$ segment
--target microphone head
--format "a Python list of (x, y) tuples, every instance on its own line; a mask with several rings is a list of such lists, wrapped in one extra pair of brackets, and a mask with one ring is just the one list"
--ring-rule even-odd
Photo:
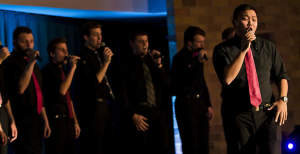
[(103, 47), (106, 46), (105, 42), (101, 42), (101, 45), (99, 46)]
[[(35, 59), (40, 60), (38, 61), (42, 61), (41, 57), (38, 55), (36, 55)], [(27, 52), (30, 52), (34, 50), (32, 48), (29, 48), (28, 47)]]
[(208, 61), (208, 58), (206, 54), (204, 54), (203, 57), (204, 60), (207, 61)]

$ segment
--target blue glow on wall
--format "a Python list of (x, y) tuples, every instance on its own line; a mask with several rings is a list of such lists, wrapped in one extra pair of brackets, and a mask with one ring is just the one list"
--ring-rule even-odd
[(172, 96), (172, 104), (173, 118), (173, 122), (174, 136), (175, 152), (175, 154), (182, 154), (182, 144), (178, 128), (178, 127), (175, 111), (175, 104), (176, 96)]
[(49, 7), (28, 6), (2, 4), (1, 4), (0, 5), (0, 10), (4, 10), (21, 12), (28, 13), (38, 14), (54, 16), (62, 17), (77, 18), (85, 19), (106, 20), (112, 20), (128, 18), (144, 18), (161, 17), (165, 17), (167, 16), (167, 12), (145, 13), (139, 12), (109, 11), (84, 10), (76, 9), (55, 8)]
[(167, 7), (166, 4), (166, 0), (148, 0), (148, 12), (152, 13), (159, 12), (166, 12)]

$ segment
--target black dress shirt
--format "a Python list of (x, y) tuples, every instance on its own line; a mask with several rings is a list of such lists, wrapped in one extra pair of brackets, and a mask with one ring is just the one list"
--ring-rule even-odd
[(188, 49), (185, 47), (177, 53), (173, 58), (172, 66), (171, 70), (172, 88), (173, 94), (174, 94), (178, 97), (186, 97), (186, 95), (202, 94), (201, 95), (205, 101), (207, 107), (211, 107), (211, 103), (207, 86), (204, 77), (204, 64), (200, 62), (199, 61), (197, 56), (193, 58), (193, 52)]
[(2, 99), (2, 108), (8, 101), (8, 99), (5, 87), (4, 77), (4, 73), (3, 66), (4, 65), (0, 64), (0, 91)]
[(109, 100), (109, 90), (106, 84), (106, 82), (104, 78), (103, 79), (100, 83), (96, 75), (100, 68), (100, 63), (94, 50), (92, 50), (84, 46), (84, 49), (80, 52), (79, 57), (83, 60), (87, 62), (85, 63), (77, 63), (76, 79), (78, 86), (79, 84), (80, 92), (83, 97), (82, 99), (90, 101), (94, 101), (98, 98), (100, 98), (104, 100)]
[[(244, 61), (238, 74), (231, 84), (227, 85), (223, 83), (224, 79), (224, 71), (225, 67), (231, 63), (235, 58), (240, 51), (241, 45), (241, 39), (236, 34), (235, 37), (231, 39), (216, 46), (213, 53), (213, 62), (215, 70), (222, 85), (222, 91), (221, 96), (223, 99), (223, 105), (230, 107), (242, 107), (247, 108), (251, 107), (249, 95), (249, 90), (246, 71)], [(275, 100), (270, 84), (270, 78), (278, 84), (281, 80), (281, 79), (285, 79), (289, 80), (287, 76), (286, 71), (284, 67), (283, 62), (278, 51), (273, 43), (267, 40), (257, 37), (255, 43), (258, 49), (254, 49), (252, 45), (251, 48), (254, 60), (257, 73), (260, 90), (263, 104), (264, 103), (274, 102)]]
[(139, 103), (143, 102), (147, 102), (147, 95), (146, 82), (144, 77), (143, 64), (143, 60), (148, 67), (152, 78), (152, 82), (154, 87), (156, 107), (158, 108), (162, 108), (164, 104), (161, 104), (161, 100), (163, 91), (167, 89), (170, 84), (169, 78), (167, 74), (163, 68), (158, 68), (156, 64), (152, 60), (151, 56), (148, 55), (142, 58), (133, 54), (122, 64), (122, 80), (124, 92), (125, 112), (126, 116), (132, 117), (135, 113), (135, 108), (138, 107)]
[[(41, 71), (42, 72), (43, 84), (43, 93), (45, 102), (45, 106), (47, 111), (48, 116), (54, 117), (56, 115), (68, 115), (68, 107), (66, 99), (66, 95), (63, 95), (59, 93), (62, 81), (61, 70), (61, 68), (56, 64), (51, 61), (51, 62), (44, 66)], [(66, 74), (64, 69), (62, 67), (64, 74)]]
[[(35, 87), (32, 75), (28, 86), (22, 95), (18, 93), (19, 79), (23, 73), (28, 63), (28, 61), (24, 58), (25, 56), (23, 54), (19, 53), (14, 50), (8, 58), (3, 62), (5, 74), (4, 73), (5, 78), (5, 82), (6, 88), (9, 98), (11, 102), (11, 106), (14, 111), (14, 114), (19, 115), (24, 115), (24, 113), (29, 114), (37, 114), (37, 99)], [(41, 89), (42, 89), (42, 79), (41, 72), (37, 64), (35, 64), (34, 67), (33, 72), (35, 75)]]

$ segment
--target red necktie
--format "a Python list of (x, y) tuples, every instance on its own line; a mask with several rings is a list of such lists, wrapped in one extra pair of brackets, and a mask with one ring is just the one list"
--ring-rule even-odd
[[(67, 90), (66, 95), (66, 99), (68, 107), (69, 112), (69, 116), (72, 120), (73, 116), (73, 112), (71, 104), (71, 99), (69, 94), (69, 90)], [(65, 80), (65, 76), (63, 71), (64, 70), (60, 69), (61, 71), (61, 76), (63, 82)]]
[(251, 49), (249, 47), (249, 51), (246, 54), (245, 59), (245, 63), (247, 75), (249, 90), (250, 100), (251, 104), (255, 107), (258, 107), (261, 103), (262, 102), (260, 90), (258, 81), (256, 69), (252, 53)]
[[(37, 110), (40, 115), (43, 105), (43, 97), (42, 92), (40, 88), (39, 84), (33, 71), (32, 73), (32, 77), (33, 79), (36, 92), (37, 100)], [(28, 61), (29, 63), (29, 59), (28, 58), (24, 58)]]

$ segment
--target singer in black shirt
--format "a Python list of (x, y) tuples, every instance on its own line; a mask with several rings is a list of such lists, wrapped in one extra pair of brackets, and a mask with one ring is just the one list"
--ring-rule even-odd
[[(71, 84), (76, 67), (78, 56), (71, 56), (68, 58), (65, 57), (68, 56), (68, 51), (66, 43), (66, 39), (62, 38), (57, 38), (50, 41), (48, 45), (47, 50), (49, 56), (50, 62), (42, 68), (43, 87), (43, 91), (45, 99), (45, 104), (47, 111), (49, 120), (49, 124), (52, 130), (51, 135), (48, 139), (45, 139), (45, 148), (46, 154), (76, 154), (76, 144), (75, 139), (80, 135), (80, 129), (70, 95), (70, 91), (69, 88)], [(69, 60), (70, 69), (67, 73), (62, 65), (67, 64), (67, 60)]]
[[(14, 141), (17, 137), (17, 129), (15, 123), (14, 117), (11, 110), (10, 102), (8, 99), (8, 97), (6, 91), (4, 77), (4, 72), (2, 63), (10, 54), (9, 50), (1, 45), (0, 45), (0, 55), (0, 131), (2, 132), (1, 135), (2, 136), (0, 139), (6, 138), (5, 139), (6, 141), (3, 143), (1, 139), (0, 144), (0, 153), (3, 154), (7, 153), (7, 145), (5, 142), (7, 141), (7, 136), (11, 138), (10, 141), (10, 142)], [(11, 132), (11, 134), (8, 133)]]
[[(22, 26), (15, 29), (13, 35), (13, 39), (14, 49), (9, 58), (4, 61), (5, 79), (6, 86), (9, 98), (10, 98), (12, 110), (14, 114), (17, 128), (18, 128), (18, 138), (12, 145), (16, 154), (23, 154), (27, 153), (34, 154), (42, 154), (42, 141), (43, 137), (48, 138), (51, 132), (45, 110), (43, 100), (40, 102), (41, 108), (38, 108), (37, 99), (38, 99), (37, 94), (39, 94), (36, 90), (35, 85), (39, 85), (41, 91), (42, 87), (42, 78), (40, 70), (37, 64), (35, 59), (39, 52), (35, 50), (28, 51), (29, 48), (33, 49), (34, 41), (31, 29)], [(43, 97), (41, 92), (39, 97)], [(35, 77), (34, 80), (33, 73)], [(33, 82), (38, 81), (35, 83)]]
[(87, 22), (83, 27), (83, 37), (85, 41), (85, 46), (78, 56), (87, 63), (79, 63), (76, 74), (76, 81), (77, 87), (80, 92), (80, 102), (82, 110), (81, 116), (79, 120), (80, 123), (83, 124), (82, 131), (82, 135), (80, 138), (81, 153), (85, 153), (102, 154), (111, 153), (112, 149), (112, 139), (111, 135), (112, 124), (110, 119), (110, 115), (108, 106), (109, 104), (110, 98), (114, 98), (113, 94), (105, 74), (111, 61), (112, 51), (107, 47), (105, 47), (103, 53), (99, 52), (104, 56), (102, 60), (96, 50), (101, 47), (102, 36), (101, 25), (97, 23), (93, 22)]
[(188, 154), (192, 153), (197, 154), (209, 154), (209, 125), (208, 121), (213, 118), (213, 112), (211, 104), (208, 89), (204, 77), (204, 73), (203, 69), (205, 61), (205, 57), (207, 53), (204, 49), (198, 51), (199, 48), (204, 48), (205, 34), (203, 30), (198, 27), (193, 26), (189, 26), (184, 33), (184, 42), (185, 46), (173, 57), (171, 72), (171, 77), (172, 81), (171, 85), (173, 92), (176, 96), (175, 109), (176, 116), (180, 135), (182, 143), (182, 150), (184, 154)]
[[(167, 74), (162, 66), (161, 59), (152, 56), (161, 53), (155, 50), (149, 53), (148, 52), (148, 36), (146, 32), (142, 30), (134, 30), (130, 36), (130, 43), (134, 53), (126, 60), (125, 59), (122, 65), (122, 77), (124, 93), (124, 99), (125, 115), (126, 127), (124, 144), (126, 153), (139, 154), (139, 153), (148, 154), (156, 153), (167, 154), (168, 151), (167, 130), (165, 118), (165, 102), (161, 102), (162, 96), (169, 86), (170, 82)], [(144, 69), (148, 70), (146, 74)]]
[[(255, 32), (257, 28), (257, 23), (258, 17), (254, 7), (243, 3), (234, 10), (233, 19), (233, 25), (236, 31), (235, 37), (216, 46), (213, 53), (213, 62), (215, 70), (222, 85), (222, 91), (221, 96), (223, 100), (221, 112), (223, 119), (223, 124), (225, 136), (228, 146), (229, 153), (256, 154), (256, 145), (258, 145), (261, 153), (268, 153), (277, 154), (281, 153), (281, 126), (287, 118), (287, 104), (288, 78), (280, 55), (273, 43), (264, 39), (255, 36)], [(245, 64), (245, 55), (251, 50), (253, 57), (260, 91), (261, 99), (261, 104), (257, 108), (250, 103), (250, 98), (248, 80)], [(280, 98), (276, 101), (270, 85), (270, 79), (276, 83), (279, 92)], [(235, 140), (239, 141), (237, 146)]]

